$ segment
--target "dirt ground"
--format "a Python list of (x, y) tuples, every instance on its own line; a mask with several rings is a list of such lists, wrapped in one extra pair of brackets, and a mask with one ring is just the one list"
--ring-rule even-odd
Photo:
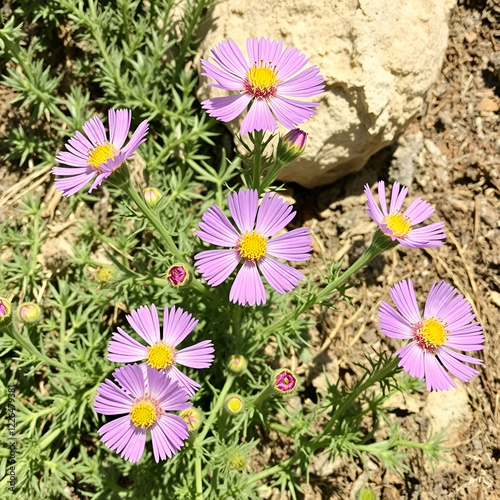
[[(306, 499), (354, 499), (362, 485), (373, 489), (381, 500), (480, 499), (500, 499), (500, 451), (499, 430), (500, 348), (496, 326), (500, 321), (500, 156), (500, 6), (484, 8), (459, 6), (452, 12), (448, 47), (440, 76), (428, 93), (425, 110), (410, 126), (398, 143), (374, 156), (362, 172), (347, 177), (331, 186), (310, 191), (292, 185), (288, 194), (296, 200), (305, 223), (314, 233), (317, 253), (327, 260), (344, 258), (345, 267), (359, 257), (369, 244), (369, 236), (375, 225), (366, 214), (363, 186), (366, 182), (374, 189), (378, 179), (411, 185), (409, 198), (423, 197), (437, 209), (432, 219), (445, 221), (448, 238), (445, 246), (438, 249), (410, 250), (400, 246), (375, 260), (369, 269), (357, 275), (358, 286), (350, 290), (356, 307), (340, 306), (341, 312), (316, 311), (323, 320), (311, 333), (316, 366), (302, 366), (295, 358), (291, 361), (305, 377), (306, 388), (325, 389), (323, 366), (332, 382), (340, 376), (349, 384), (359, 371), (355, 365), (373, 347), (395, 351), (401, 343), (379, 334), (376, 314), (381, 300), (390, 301), (388, 287), (402, 279), (411, 278), (422, 301), (434, 281), (443, 279), (455, 286), (471, 303), (484, 329), (486, 339), (484, 351), (475, 354), (485, 360), (479, 376), (449, 392), (417, 393), (405, 400), (400, 395), (389, 403), (396, 408), (393, 413), (410, 439), (423, 442), (430, 433), (446, 428), (447, 461), (438, 463), (433, 473), (421, 452), (411, 452), (406, 463), (411, 471), (402, 478), (368, 461), (368, 473), (357, 465), (344, 465), (339, 459), (332, 465), (321, 455), (314, 464), (309, 485), (303, 485)], [(322, 258), (318, 257), (312, 265), (322, 267)], [(280, 498), (275, 490), (270, 498)], [(382, 429), (378, 438), (386, 438)]]
[[(306, 499), (352, 499), (363, 485), (373, 488), (381, 500), (409, 499), (500, 499), (500, 407), (500, 347), (495, 326), (500, 323), (500, 158), (500, 8), (489, 2), (487, 8), (459, 6), (452, 12), (448, 48), (440, 76), (428, 93), (425, 111), (412, 124), (397, 144), (376, 154), (361, 173), (347, 177), (333, 185), (309, 191), (294, 185), (289, 187), (289, 196), (296, 200), (302, 222), (314, 233), (315, 261), (310, 263), (312, 272), (323, 266), (323, 258), (329, 261), (343, 258), (345, 267), (359, 257), (369, 243), (370, 233), (376, 228), (365, 212), (364, 183), (374, 187), (379, 178), (411, 185), (410, 198), (422, 196), (436, 208), (435, 220), (445, 220), (448, 237), (446, 245), (440, 249), (408, 250), (401, 246), (376, 259), (371, 267), (355, 276), (359, 284), (350, 291), (356, 308), (339, 303), (340, 313), (316, 310), (320, 323), (310, 331), (316, 364), (303, 366), (291, 351), (291, 364), (304, 378), (305, 390), (325, 389), (323, 366), (332, 382), (340, 376), (349, 385), (360, 370), (355, 366), (373, 347), (394, 352), (400, 343), (384, 337), (378, 332), (376, 314), (381, 300), (389, 300), (388, 287), (401, 279), (412, 278), (419, 297), (424, 298), (434, 280), (447, 280), (470, 300), (485, 332), (485, 350), (477, 354), (485, 360), (479, 376), (448, 393), (416, 393), (405, 400), (398, 396), (391, 403), (396, 409), (391, 416), (398, 419), (410, 439), (424, 442), (430, 431), (446, 428), (447, 461), (437, 464), (434, 474), (419, 451), (411, 452), (407, 464), (411, 472), (400, 477), (369, 461), (367, 473), (357, 464), (329, 463), (326, 456), (319, 456), (312, 466), (309, 485), (303, 484)], [(49, 170), (28, 177), (4, 162), (0, 172), (0, 217), (10, 217), (12, 204), (30, 189), (45, 190), (46, 200), (54, 198)], [(15, 110), (5, 106), (12, 93), (0, 84), (0, 117), (12, 118)], [(260, 460), (275, 459), (274, 450), (283, 448), (281, 437), (274, 433)], [(280, 493), (271, 490), (262, 497), (277, 499)], [(5, 132), (6, 120), (0, 120), (0, 132)], [(382, 428), (378, 439), (385, 438)]]

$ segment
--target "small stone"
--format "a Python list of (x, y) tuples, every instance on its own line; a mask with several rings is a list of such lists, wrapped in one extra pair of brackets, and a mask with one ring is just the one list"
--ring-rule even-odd
[(490, 294), (490, 298), (493, 303), (498, 307), (500, 308), (500, 293), (495, 291), (491, 291)]
[(490, 98), (483, 98), (479, 104), (478, 106), (478, 110), (480, 111), (491, 112), (495, 112), (499, 110), (500, 108), (499, 104), (497, 102)]
[(472, 32), (468, 32), (470, 33), (465, 33), (464, 37), (467, 42), (470, 43), (474, 42), (477, 38), (477, 34)]

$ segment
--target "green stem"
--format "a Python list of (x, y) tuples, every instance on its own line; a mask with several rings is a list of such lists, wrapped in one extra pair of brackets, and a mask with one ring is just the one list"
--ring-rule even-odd
[(273, 164), (273, 166), (266, 175), (260, 184), (260, 191), (263, 192), (275, 179), (284, 164), (276, 158), (274, 166)]
[(290, 435), (292, 429), (285, 426), (277, 423), (275, 422), (271, 422), (267, 424), (267, 427), (272, 430), (274, 430), (283, 434)]
[(314, 305), (319, 303), (330, 295), (334, 291), (340, 288), (350, 277), (374, 258), (385, 250), (396, 247), (397, 242), (392, 242), (389, 237), (385, 236), (377, 229), (373, 237), (371, 245), (359, 259), (348, 269), (340, 276), (339, 276), (331, 283), (309, 300), (298, 306), (291, 312), (276, 322), (267, 326), (261, 330), (261, 335), (265, 340), (273, 332), (286, 325)]
[(266, 399), (267, 399), (275, 393), (274, 389), (272, 385), (269, 385), (265, 388), (258, 394), (252, 399), (251, 399), (249, 404), (255, 408), (259, 408)]
[(32, 343), (29, 337), (21, 335), (14, 326), (12, 322), (0, 326), (0, 332), (4, 332), (12, 338), (23, 348), (35, 357), (46, 364), (51, 365), (60, 369), (68, 369), (68, 366), (63, 364), (56, 360), (50, 358), (44, 354), (39, 351)]
[(331, 439), (328, 435), (325, 440), (324, 436), (329, 433), (329, 432), (335, 424), (351, 406), (357, 397), (365, 391), (371, 386), (385, 378), (393, 372), (398, 369), (398, 365), (399, 359), (396, 357), (379, 370), (371, 374), (371, 376), (363, 383), (356, 387), (341, 405), (337, 409), (332, 416), (323, 429), (322, 434), (312, 441), (312, 445), (314, 449), (322, 447)]
[(66, 330), (66, 307), (63, 305), (61, 308), (60, 326), (59, 333), (59, 355), (61, 359), (64, 359), (65, 355)]
[(161, 236), (166, 244), (169, 250), (176, 260), (183, 263), (187, 263), (186, 258), (180, 253), (171, 236), (153, 211), (149, 207), (133, 187), (130, 182), (130, 179), (119, 187), (136, 203), (136, 204), (144, 215), (155, 228)]
[(235, 377), (233, 374), (229, 374), (223, 387), (220, 393), (215, 406), (211, 412), (203, 428), (202, 432), (198, 434), (195, 439), (195, 445), (198, 443), (202, 444), (213, 423), (222, 407), (228, 393), (231, 387)]
[(251, 475), (247, 481), (242, 488), (244, 488), (256, 482), (272, 475), (288, 467), (294, 463), (299, 457), (299, 452), (297, 452), (288, 459), (283, 462), (276, 465), (268, 469), (266, 469), (258, 473)]
[(260, 185), (261, 167), (262, 149), (263, 131), (256, 131), (254, 138), (254, 145), (253, 160), (252, 171), (253, 175), (252, 182), (252, 188), (256, 189), (260, 192)]
[(194, 448), (195, 454), (195, 473), (196, 495), (196, 500), (203, 500), (203, 491), (202, 474), (201, 459), (198, 447), (197, 446)]

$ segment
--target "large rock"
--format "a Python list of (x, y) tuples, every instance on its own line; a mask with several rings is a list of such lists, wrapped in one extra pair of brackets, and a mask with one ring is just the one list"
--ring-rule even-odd
[[(221, 0), (213, 9), (207, 31), (204, 35), (199, 51), (200, 57), (207, 58), (211, 48), (221, 41), (232, 37), (246, 55), (245, 42), (248, 37), (268, 37), (284, 40), (285, 44), (298, 48), (311, 58), (311, 63), (319, 66), (326, 83), (325, 91), (319, 98), (320, 106), (315, 117), (300, 126), (309, 134), (306, 154), (281, 173), (280, 180), (293, 181), (309, 188), (331, 182), (346, 174), (360, 170), (371, 155), (391, 143), (420, 111), (427, 91), (439, 73), (446, 47), (448, 34), (447, 17), (456, 0), (289, 0), (285, 2), (266, 2), (251, 0)], [(200, 100), (229, 93), (212, 87), (203, 86), (199, 92)], [(233, 132), (237, 132), (241, 123), (241, 118), (227, 125)]]

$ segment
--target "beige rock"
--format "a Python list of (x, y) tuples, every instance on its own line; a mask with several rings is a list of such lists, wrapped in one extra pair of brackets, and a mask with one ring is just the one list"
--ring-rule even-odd
[[(284, 40), (285, 44), (298, 48), (311, 59), (310, 63), (320, 66), (326, 85), (325, 91), (319, 98), (320, 105), (317, 114), (301, 126), (309, 135), (306, 153), (281, 173), (280, 180), (297, 182), (307, 188), (330, 183), (346, 174), (360, 170), (371, 155), (391, 143), (420, 111), (425, 95), (440, 71), (448, 34), (447, 18), (455, 0), (319, 0), (290, 0), (286, 2), (257, 2), (253, 0), (222, 0), (215, 5), (199, 50), (199, 56), (207, 59), (211, 48), (221, 41), (232, 37), (246, 55), (245, 44), (247, 37), (268, 37)], [(199, 92), (200, 100), (229, 93), (212, 87), (202, 86)], [(239, 130), (241, 118), (227, 125), (233, 133)]]

